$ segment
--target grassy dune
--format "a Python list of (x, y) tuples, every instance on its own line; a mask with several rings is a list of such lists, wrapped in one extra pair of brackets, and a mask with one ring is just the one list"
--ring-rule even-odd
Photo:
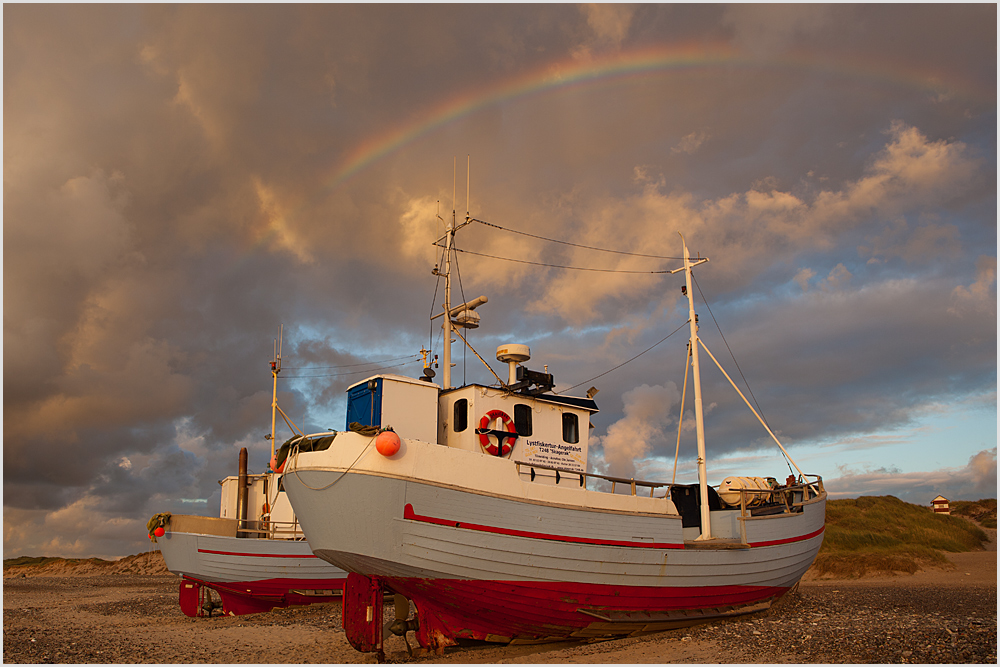
[(988, 537), (982, 529), (962, 517), (936, 514), (928, 508), (904, 502), (892, 496), (871, 497), (863, 496), (858, 498), (833, 500), (827, 503), (827, 520), (824, 541), (813, 568), (817, 574), (840, 577), (857, 577), (869, 574), (901, 572), (915, 573), (922, 565), (948, 566), (944, 552), (961, 552), (979, 549)]
[(79, 563), (94, 563), (98, 564), (105, 563), (109, 565), (114, 561), (105, 560), (101, 558), (60, 558), (52, 556), (19, 556), (16, 558), (5, 558), (3, 564), (4, 567), (25, 567), (33, 565), (47, 565), (50, 563), (69, 563), (75, 565)]
[(996, 529), (997, 525), (997, 499), (983, 499), (976, 501), (950, 501), (951, 514), (966, 517), (978, 522), (984, 527), (989, 528)]
[(161, 553), (157, 551), (152, 551), (124, 557), (113, 561), (99, 558), (71, 558), (23, 556), (3, 560), (3, 576), (80, 576), (103, 575), (153, 575), (168, 574)]

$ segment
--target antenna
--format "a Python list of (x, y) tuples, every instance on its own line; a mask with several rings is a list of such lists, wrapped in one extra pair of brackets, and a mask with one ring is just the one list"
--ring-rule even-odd
[(467, 204), (466, 219), (468, 219), (470, 214), (470, 176), (471, 156), (467, 155)]

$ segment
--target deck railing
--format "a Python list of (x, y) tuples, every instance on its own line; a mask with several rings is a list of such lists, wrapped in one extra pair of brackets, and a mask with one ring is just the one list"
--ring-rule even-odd
[(263, 520), (247, 520), (238, 522), (238, 536), (246, 538), (277, 539), (300, 541), (305, 540), (305, 536), (297, 521), (290, 522)]
[[(757, 504), (755, 500), (766, 496), (765, 504), (785, 504), (790, 512), (792, 507), (817, 496), (824, 492), (823, 482), (821, 476), (808, 474), (804, 477), (813, 479), (774, 489), (740, 489), (740, 507), (744, 516), (748, 507)], [(585, 486), (588, 479), (597, 479), (611, 482), (613, 494), (617, 492), (617, 485), (622, 484), (629, 486), (630, 495), (636, 496), (638, 487), (649, 488), (649, 497), (653, 497), (654, 489), (666, 488), (668, 498), (671, 484), (663, 482), (655, 482), (583, 472), (542, 465), (514, 462), (520, 475), (522, 466), (531, 469), (554, 471), (558, 482), (562, 476), (579, 476), (581, 486)], [(786, 502), (785, 498), (793, 498), (795, 493), (802, 494), (802, 500), (794, 503)]]
[(629, 485), (630, 495), (637, 496), (637, 487), (649, 487), (649, 497), (653, 497), (653, 491), (658, 488), (670, 487), (668, 483), (637, 480), (633, 478), (623, 478), (583, 472), (548, 466), (515, 462), (519, 475), (523, 466), (532, 469), (555, 471), (557, 484), (562, 476), (572, 477), (578, 476), (580, 480), (580, 486), (586, 486), (587, 479), (598, 479), (612, 482), (612, 493), (616, 493), (617, 484)]

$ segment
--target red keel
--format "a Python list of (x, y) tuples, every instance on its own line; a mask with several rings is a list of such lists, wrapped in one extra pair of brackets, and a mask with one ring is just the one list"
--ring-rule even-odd
[(186, 576), (180, 582), (179, 601), (183, 613), (191, 617), (204, 615), (202, 604), (209, 589), (217, 591), (222, 601), (222, 614), (227, 615), (241, 615), (267, 612), (274, 609), (335, 601), (341, 597), (344, 580), (280, 579), (273, 579), (244, 582), (210, 582)]
[[(423, 648), (437, 650), (457, 644), (459, 638), (504, 642), (514, 639), (545, 639), (568, 638), (601, 625), (601, 635), (629, 634), (633, 629), (628, 625), (682, 621), (694, 621), (725, 615), (738, 609), (780, 597), (787, 590), (782, 587), (748, 586), (689, 587), (630, 587), (552, 582), (398, 579), (384, 580), (385, 586), (412, 599), (417, 608), (419, 627), (415, 636)], [(609, 627), (613, 621), (619, 624), (619, 630)]]
[(359, 652), (381, 652), (382, 648), (383, 589), (380, 580), (349, 572), (344, 589), (342, 609), (342, 624), (349, 642)]

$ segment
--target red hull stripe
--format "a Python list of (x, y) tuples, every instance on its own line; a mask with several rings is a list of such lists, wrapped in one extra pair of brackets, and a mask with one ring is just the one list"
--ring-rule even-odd
[(817, 530), (805, 535), (776, 540), (749, 543), (751, 547), (758, 547), (771, 546), (790, 543), (807, 540), (817, 536), (823, 533), (825, 529), (824, 525)]
[[(411, 504), (407, 503), (404, 508), (404, 519), (433, 524), (499, 534), (537, 539), (608, 546), (621, 546), (641, 548), (668, 549), (684, 549), (684, 544), (670, 543), (639, 542), (618, 540), (609, 540), (557, 535), (460, 522), (415, 514)], [(809, 534), (776, 540), (749, 543), (749, 547), (765, 547), (804, 541), (822, 534), (826, 530), (824, 526)]]
[(347, 577), (346, 573), (337, 578), (323, 579), (299, 578), (274, 578), (249, 581), (221, 582), (204, 579), (184, 574), (184, 579), (194, 581), (210, 587), (222, 588), (231, 591), (254, 595), (277, 596), (285, 594), (292, 590), (308, 590), (341, 589)]
[(205, 553), (221, 555), (248, 557), (275, 558), (297, 558), (301, 559), (308, 558), (318, 558), (313, 554), (271, 554), (234, 552), (203, 549), (198, 549), (198, 553)]
[(407, 503), (404, 509), (404, 519), (433, 524), (491, 533), (536, 539), (585, 544), (663, 549), (684, 549), (684, 544), (672, 543), (639, 542), (622, 540), (609, 540), (549, 534), (482, 525), (419, 515), (414, 512), (411, 504)]

